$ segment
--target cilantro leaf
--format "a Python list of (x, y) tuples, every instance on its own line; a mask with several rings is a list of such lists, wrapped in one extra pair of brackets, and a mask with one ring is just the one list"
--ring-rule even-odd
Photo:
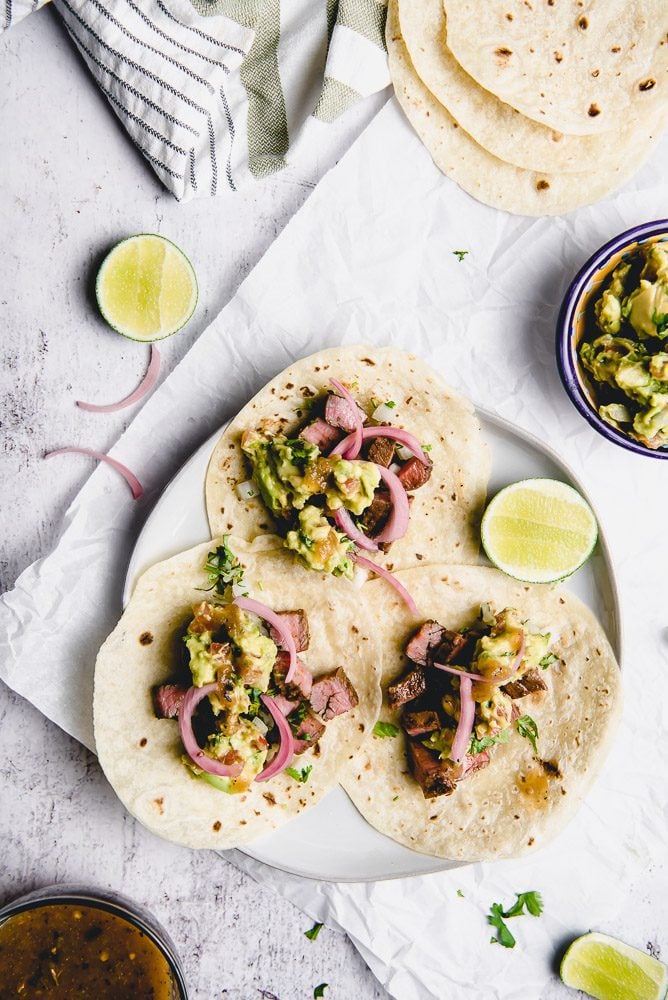
[(515, 721), (515, 725), (518, 732), (521, 736), (529, 740), (535, 754), (538, 754), (537, 746), (537, 742), (539, 734), (537, 725), (534, 719), (526, 713)]
[(546, 669), (554, 663), (559, 661), (559, 657), (553, 652), (549, 652), (549, 653), (542, 657), (538, 664), (542, 667), (540, 668)]
[(374, 726), (372, 730), (373, 734), (381, 738), (392, 737), (397, 737), (399, 733), (399, 729), (395, 724), (378, 721)]
[(467, 250), (452, 250), (453, 255), (457, 256), (459, 261), (463, 261), (466, 256), (471, 252)]
[(235, 584), (241, 587), (245, 586), (243, 566), (229, 547), (228, 542), (229, 535), (225, 535), (222, 539), (222, 544), (208, 554), (204, 568), (207, 574), (209, 587), (201, 589), (214, 590), (218, 596), (225, 596), (228, 586)]
[(457, 896), (461, 898), (465, 898), (462, 890), (458, 888), (457, 891)]
[(398, 800), (399, 799), (399, 795), (398, 794), (394, 796), (392, 800), (393, 802)]
[(510, 728), (505, 728), (497, 733), (493, 736), (486, 736), (479, 740), (472, 736), (467, 753), (474, 756), (494, 745), (507, 743), (511, 734)]
[(292, 767), (285, 768), (286, 773), (290, 775), (293, 779), (299, 783), (306, 783), (314, 765), (309, 765), (298, 771)]
[(423, 451), (426, 452), (430, 452), (432, 449), (432, 445), (427, 443), (423, 443), (421, 446)]
[(668, 313), (660, 313), (656, 310), (654, 310), (651, 318), (656, 327), (656, 331), (658, 335), (668, 332)]
[(384, 405), (388, 408), (392, 409), (396, 408), (396, 402), (392, 400), (387, 400)]
[(318, 1000), (318, 998), (324, 998), (324, 990), (329, 987), (327, 983), (322, 983), (315, 987), (313, 995), (314, 1000)]
[(503, 919), (504, 915), (501, 904), (497, 903), (493, 903), (490, 909), (490, 913), (487, 917), (487, 922), (496, 929), (496, 937), (491, 939), (492, 943), (497, 942), (507, 948), (513, 948), (516, 942), (514, 937), (507, 927)]
[(323, 923), (315, 923), (311, 929), (307, 930), (304, 934), (310, 941), (315, 941), (323, 926)]

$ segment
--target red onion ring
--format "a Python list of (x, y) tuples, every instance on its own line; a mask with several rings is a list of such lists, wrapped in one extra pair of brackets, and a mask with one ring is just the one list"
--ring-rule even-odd
[(519, 648), (509, 672), (499, 678), (495, 678), (475, 673), (445, 664), (438, 663), (434, 661), (432, 665), (436, 668), (453, 674), (456, 676), (463, 676), (468, 677), (472, 680), (499, 686), (506, 683), (514, 674), (518, 668), (524, 655), (526, 644), (524, 633), (522, 633), (522, 637)]
[(389, 571), (363, 556), (357, 554), (355, 558), (355, 563), (364, 566), (390, 583), (402, 598), (411, 612), (415, 617), (419, 617), (419, 613), (414, 600), (408, 591)]
[(363, 419), (359, 413), (358, 406), (356, 401), (349, 391), (345, 388), (341, 382), (334, 378), (330, 378), (330, 382), (339, 394), (351, 405), (351, 409), (355, 425), (355, 429), (352, 436), (354, 440), (353, 449), (356, 456), (362, 448), (362, 440)]
[(103, 405), (93, 404), (80, 401), (76, 401), (76, 405), (83, 410), (100, 413), (116, 412), (137, 402), (152, 390), (158, 378), (160, 367), (160, 353), (155, 345), (151, 345), (150, 361), (145, 375), (134, 391), (129, 395), (116, 403)]
[(294, 755), (295, 741), (291, 728), (285, 717), (271, 697), (263, 694), (260, 698), (274, 720), (279, 732), (280, 742), (278, 751), (272, 760), (254, 780), (258, 782), (268, 780), (286, 768), (290, 763)]
[(381, 476), (388, 488), (392, 504), (392, 509), (385, 527), (374, 539), (378, 542), (391, 542), (403, 537), (407, 532), (409, 524), (410, 510), (407, 492), (397, 475), (381, 465), (376, 465)]
[(142, 485), (134, 474), (124, 465), (106, 454), (85, 448), (73, 447), (68, 447), (50, 451), (44, 455), (45, 459), (64, 454), (74, 453), (86, 455), (100, 461), (107, 463), (118, 471), (124, 478), (128, 484), (131, 490), (133, 498), (136, 500), (142, 496), (144, 491)]
[(448, 665), (438, 663), (434, 661), (432, 664), (435, 668), (448, 672), (456, 676), (464, 676), (476, 681), (487, 682), (490, 680), (483, 675), (478, 674), (462, 669)]
[(469, 744), (475, 717), (475, 703), (472, 697), (472, 682), (470, 677), (463, 675), (460, 682), (460, 717), (450, 753), (450, 758), (459, 763), (464, 757)]
[(285, 683), (290, 682), (295, 672), (297, 665), (297, 653), (294, 638), (285, 624), (284, 620), (268, 607), (250, 598), (244, 597), (238, 597), (232, 602), (241, 609), (255, 614), (267, 621), (276, 631), (283, 646), (289, 655), (289, 667), (285, 677)]
[(211, 693), (220, 691), (218, 683), (214, 682), (200, 687), (191, 687), (185, 695), (178, 717), (181, 739), (188, 755), (195, 765), (207, 773), (224, 777), (237, 777), (243, 769), (244, 765), (242, 761), (237, 761), (229, 765), (206, 755), (197, 742), (192, 727), (192, 718), (195, 710), (201, 701)]
[[(410, 432), (387, 425), (362, 427), (362, 442), (375, 437), (387, 437), (398, 441), (406, 446), (421, 461), (429, 467), (433, 464), (423, 450), (418, 441)], [(329, 456), (341, 455), (351, 460), (357, 458), (360, 448), (355, 451), (354, 446), (355, 434), (350, 434), (344, 438), (329, 452)]]
[(332, 515), (338, 527), (360, 548), (370, 551), (378, 551), (379, 547), (374, 540), (370, 539), (360, 530), (355, 525), (349, 512), (344, 508), (339, 508)]

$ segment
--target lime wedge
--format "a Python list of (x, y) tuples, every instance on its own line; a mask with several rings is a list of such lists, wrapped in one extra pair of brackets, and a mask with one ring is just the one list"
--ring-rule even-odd
[(129, 238), (116, 245), (105, 258), (98, 273), (96, 283), (96, 296), (102, 316), (115, 330), (130, 339), (147, 342), (165, 338), (179, 330), (190, 318), (195, 308), (198, 292), (195, 274), (189, 260), (178, 247), (162, 236), (149, 234), (141, 234)]
[(577, 939), (570, 945), (562, 961), (560, 971), (563, 982), (571, 988), (582, 990), (598, 1000), (663, 1000), (668, 986), (668, 970), (663, 963), (641, 951), (603, 934), (592, 932)]
[(542, 583), (553, 582), (569, 576), (584, 563), (591, 553), (597, 540), (597, 524), (591, 508), (576, 490), (562, 482), (548, 479), (531, 479), (512, 484), (499, 492), (487, 507), (481, 524), (482, 543), (489, 560), (507, 574), (523, 582)]

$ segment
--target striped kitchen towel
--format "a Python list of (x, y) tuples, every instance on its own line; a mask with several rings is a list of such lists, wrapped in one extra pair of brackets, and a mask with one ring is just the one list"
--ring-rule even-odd
[[(230, 191), (284, 168), (297, 141), (318, 143), (318, 130), (333, 121), (355, 102), (388, 86), (389, 78), (384, 41), (386, 0), (54, 0), (54, 5), (97, 82), (129, 134), (167, 188), (180, 200)], [(42, 5), (41, 0), (5, 0), (5, 26)]]

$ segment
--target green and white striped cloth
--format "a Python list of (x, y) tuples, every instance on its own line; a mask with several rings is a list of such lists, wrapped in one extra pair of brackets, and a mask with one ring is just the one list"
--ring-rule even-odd
[[(164, 183), (180, 201), (232, 191), (284, 168), (297, 143), (319, 142), (318, 131), (336, 119), (353, 104), (390, 84), (384, 41), (386, 0), (54, 0), (54, 5), (97, 82), (129, 134)], [(38, 0), (5, 0), (5, 27), (43, 4)]]

